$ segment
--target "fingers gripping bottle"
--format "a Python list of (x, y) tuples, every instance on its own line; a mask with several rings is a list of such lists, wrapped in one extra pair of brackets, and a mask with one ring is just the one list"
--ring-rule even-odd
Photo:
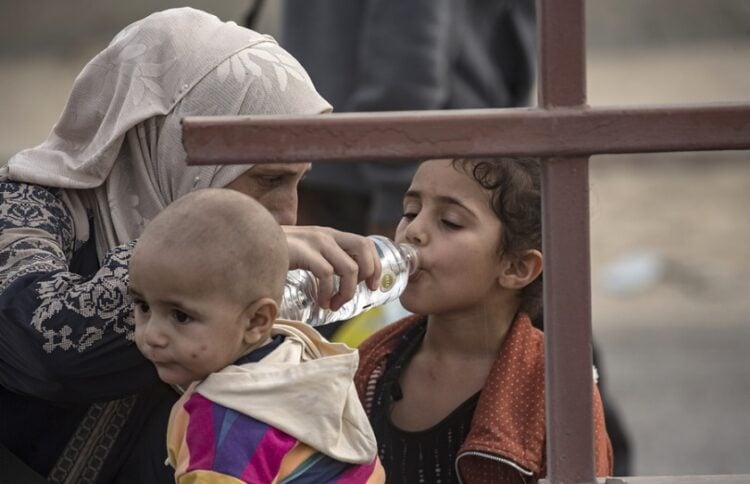
[(414, 246), (407, 244), (397, 244), (385, 237), (373, 235), (368, 237), (374, 242), (379, 256), (382, 269), (378, 289), (370, 290), (364, 281), (358, 284), (353, 298), (336, 311), (320, 308), (316, 301), (318, 282), (316, 278), (311, 272), (303, 270), (288, 271), (280, 312), (280, 318), (301, 321), (313, 326), (349, 319), (369, 309), (397, 299), (405, 289), (409, 276), (416, 271), (418, 264), (417, 252)]

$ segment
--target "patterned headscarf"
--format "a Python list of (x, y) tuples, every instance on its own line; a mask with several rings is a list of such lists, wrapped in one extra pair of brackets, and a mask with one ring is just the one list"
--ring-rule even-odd
[(271, 38), (191, 8), (179, 8), (156, 13), (132, 24), (120, 32), (105, 49), (90, 61), (76, 79), (63, 113), (47, 139), (39, 146), (19, 152), (0, 171), (0, 178), (64, 189), (61, 195), (74, 220), (77, 241), (86, 241), (90, 236), (88, 216), (93, 215), (98, 254), (101, 258), (111, 248), (138, 237), (146, 223), (171, 202), (194, 189), (225, 186), (253, 165), (185, 166), (186, 155), (181, 140), (181, 118), (194, 115), (281, 114), (317, 114), (330, 111), (331, 107), (316, 91), (304, 69)]

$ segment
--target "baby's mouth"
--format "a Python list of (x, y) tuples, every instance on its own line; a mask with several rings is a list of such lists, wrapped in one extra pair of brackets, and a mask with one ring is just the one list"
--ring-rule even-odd
[(167, 366), (171, 363), (167, 360), (162, 358), (162, 359), (154, 357), (153, 355), (149, 355), (148, 358), (154, 365), (159, 366)]

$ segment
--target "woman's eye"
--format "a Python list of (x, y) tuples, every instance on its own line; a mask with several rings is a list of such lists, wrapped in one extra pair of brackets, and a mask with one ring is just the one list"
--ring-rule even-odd
[(283, 176), (263, 176), (259, 178), (262, 185), (268, 187), (274, 187), (280, 185), (283, 181)]
[(192, 318), (182, 311), (176, 310), (174, 311), (173, 312), (173, 316), (175, 320), (179, 323), (183, 324), (192, 321)]

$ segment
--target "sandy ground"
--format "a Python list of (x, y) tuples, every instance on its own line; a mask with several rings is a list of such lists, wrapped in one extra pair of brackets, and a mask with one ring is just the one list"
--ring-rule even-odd
[[(591, 161), (591, 241), (594, 332), (602, 351), (607, 384), (625, 420), (634, 444), (635, 472), (640, 475), (750, 473), (750, 422), (746, 410), (750, 404), (750, 254), (748, 209), (750, 205), (750, 154), (743, 152), (599, 156)], [(660, 49), (648, 51), (606, 51), (591, 53), (589, 67), (589, 103), (595, 105), (750, 100), (750, 46), (733, 44), (684, 49)], [(58, 115), (73, 79), (89, 52), (66, 58), (33, 58), (0, 64), (0, 155), (6, 155), (41, 141)], [(629, 258), (644, 267), (633, 275), (634, 264), (623, 265)]]

